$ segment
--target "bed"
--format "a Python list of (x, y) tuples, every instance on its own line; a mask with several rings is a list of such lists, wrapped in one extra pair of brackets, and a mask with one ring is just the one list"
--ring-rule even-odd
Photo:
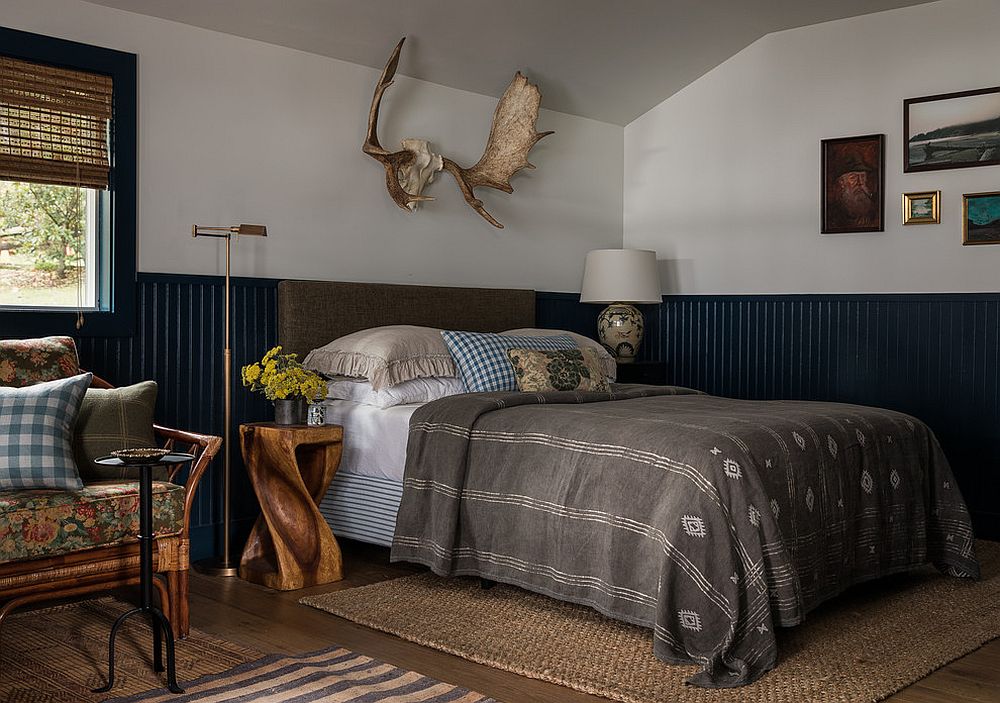
[[(422, 286), (286, 280), (278, 284), (278, 343), (301, 358), (332, 340), (373, 326), (404, 324), (490, 332), (535, 326), (535, 292), (530, 290)], [(398, 509), (403, 491), (402, 483), (409, 416), (417, 409), (414, 405), (400, 406), (385, 411), (344, 401), (331, 400), (326, 403), (326, 422), (345, 427), (344, 452), (340, 467), (319, 508), (335, 535), (387, 547), (391, 546)]]
[[(475, 575), (588, 605), (615, 618), (652, 628), (656, 656), (666, 661), (700, 664), (693, 685), (728, 688), (751, 683), (777, 664), (776, 628), (799, 624), (813, 608), (856, 583), (930, 563), (956, 577), (979, 576), (969, 515), (942, 451), (930, 430), (915, 418), (887, 410), (831, 403), (725, 400), (682, 388), (618, 385), (609, 393), (490, 393), (453, 396), (407, 410), (409, 432), (402, 485), (375, 501), (366, 488), (391, 477), (349, 466), (324, 502), (329, 521), (346, 536), (342, 515), (384, 501), (387, 516), (395, 511), (391, 558), (424, 564), (440, 575)], [(496, 319), (508, 292), (494, 291), (475, 319), (462, 316), (476, 297), (456, 292), (462, 309), (456, 318), (447, 288), (436, 292), (409, 291), (403, 318), (388, 291), (385, 314), (376, 306), (347, 325), (418, 324), (441, 327), (491, 329), (531, 326), (527, 291), (508, 294), (522, 301), (524, 320)], [(310, 316), (311, 344), (325, 344), (334, 329), (319, 330)], [(279, 288), (280, 314), (302, 316), (286, 305)]]

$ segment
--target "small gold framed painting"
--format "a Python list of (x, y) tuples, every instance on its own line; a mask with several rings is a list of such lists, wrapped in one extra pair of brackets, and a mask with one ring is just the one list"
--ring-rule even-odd
[(984, 244), (995, 244), (1000, 243), (1000, 191), (994, 192), (975, 193), (963, 195), (963, 245)]
[(902, 197), (903, 225), (921, 224), (940, 224), (940, 191), (921, 192), (904, 193)]

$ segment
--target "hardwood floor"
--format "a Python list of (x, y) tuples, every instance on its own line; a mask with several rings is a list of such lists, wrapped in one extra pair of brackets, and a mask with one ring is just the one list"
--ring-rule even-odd
[[(300, 653), (324, 648), (335, 644), (441, 680), (475, 690), (507, 703), (596, 703), (605, 699), (484, 666), (369, 629), (315, 609), (297, 604), (298, 599), (309, 594), (355, 587), (413, 573), (420, 569), (388, 563), (388, 550), (343, 540), (345, 580), (335, 584), (287, 592), (277, 592), (236, 579), (220, 579), (193, 575), (191, 585), (191, 627), (268, 652)], [(941, 669), (888, 699), (892, 703), (1000, 703), (1000, 642), (999, 638)]]

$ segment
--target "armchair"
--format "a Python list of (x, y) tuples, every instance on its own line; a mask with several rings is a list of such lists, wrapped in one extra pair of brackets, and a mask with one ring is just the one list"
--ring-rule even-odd
[[(91, 543), (81, 548), (69, 548), (53, 539), (53, 554), (27, 557), (7, 540), (0, 547), (0, 628), (8, 615), (17, 608), (35, 602), (82, 595), (139, 583), (139, 547), (132, 521), (137, 519), (134, 510), (124, 511), (128, 525), (109, 526), (116, 529), (95, 529)], [(183, 490), (182, 515), (173, 514), (169, 528), (158, 533), (154, 542), (154, 570), (157, 575), (155, 583), (164, 612), (170, 620), (176, 637), (185, 638), (189, 631), (189, 540), (190, 518), (196, 490), (209, 464), (221, 446), (222, 438), (154, 425), (154, 432), (161, 446), (194, 454), (195, 460), (171, 470), (164, 492), (179, 504), (179, 493)], [(0, 491), (0, 533), (17, 534), (18, 525), (57, 532), (71, 521), (87, 516), (87, 524), (93, 524), (94, 505), (107, 506), (109, 501), (130, 501), (139, 494), (137, 481), (125, 480), (90, 483), (79, 493), (56, 491)], [(111, 384), (95, 376), (91, 385), (96, 388), (112, 388)]]

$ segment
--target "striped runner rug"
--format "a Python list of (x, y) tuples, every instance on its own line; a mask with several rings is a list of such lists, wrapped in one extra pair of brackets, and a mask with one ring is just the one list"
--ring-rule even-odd
[(184, 694), (173, 694), (164, 689), (128, 697), (115, 699), (112, 703), (247, 703), (283, 703), (291, 701), (298, 703), (497, 703), (483, 695), (430, 678), (339, 647), (302, 655), (272, 655), (234, 668), (220, 674), (205, 676), (196, 680), (183, 682)]

